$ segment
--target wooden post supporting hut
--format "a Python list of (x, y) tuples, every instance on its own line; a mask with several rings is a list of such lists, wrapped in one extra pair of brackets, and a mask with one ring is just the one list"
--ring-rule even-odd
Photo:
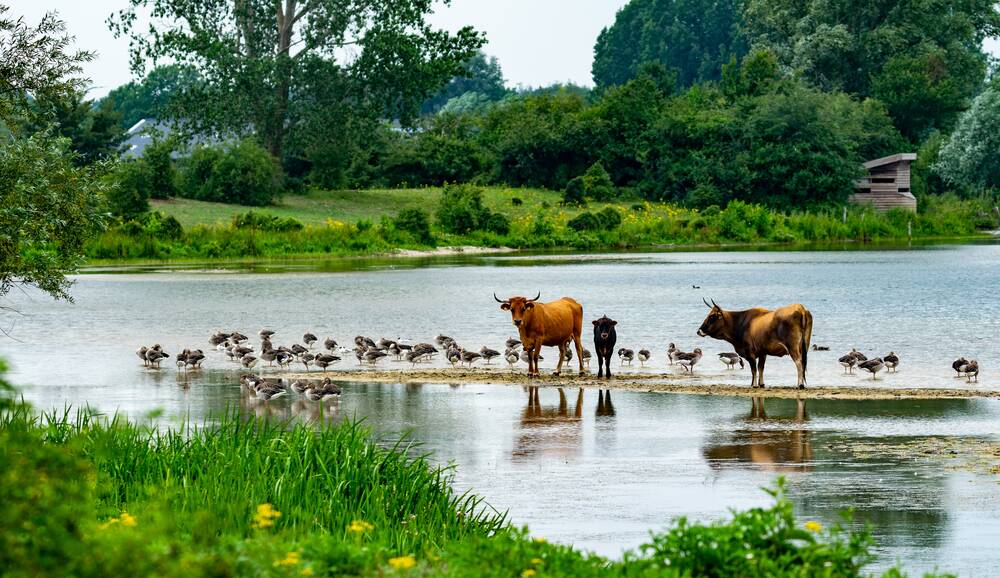
[(897, 207), (916, 212), (917, 202), (910, 190), (910, 165), (916, 158), (916, 153), (899, 153), (894, 155), (868, 161), (863, 165), (868, 174), (856, 183), (857, 192), (850, 197), (849, 201), (854, 204), (862, 205), (869, 204), (879, 211), (887, 211)]

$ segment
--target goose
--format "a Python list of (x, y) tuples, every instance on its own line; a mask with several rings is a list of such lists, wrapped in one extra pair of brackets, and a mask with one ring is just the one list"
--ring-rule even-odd
[(273, 330), (265, 329), (261, 329), (258, 333), (259, 337), (263, 340), (269, 340), (276, 332)]
[(355, 338), (355, 342), (358, 347), (363, 347), (366, 349), (376, 349), (377, 346), (373, 339), (363, 336), (358, 336)]
[(209, 338), (209, 344), (213, 346), (217, 346), (228, 340), (232, 334), (228, 334), (218, 331)]
[(327, 367), (340, 361), (341, 359), (340, 357), (332, 354), (320, 354), (315, 356), (314, 363), (319, 367), (325, 372)]
[(145, 346), (141, 346), (140, 348), (135, 351), (136, 355), (143, 361), (144, 366), (148, 366), (149, 362), (146, 356), (146, 354), (149, 348)]
[(297, 394), (302, 395), (310, 388), (310, 383), (306, 380), (303, 379), (293, 380), (289, 387)]
[(650, 351), (646, 349), (642, 349), (638, 351), (637, 356), (640, 362), (641, 366), (644, 366), (645, 362), (649, 360), (651, 356)]
[(228, 339), (220, 343), (215, 346), (215, 349), (219, 351), (224, 351), (228, 349), (231, 349), (232, 345), (230, 341)]
[(307, 348), (301, 345), (296, 343), (291, 346), (290, 350), (295, 356), (300, 356), (308, 352)]
[(845, 369), (845, 373), (853, 373), (853, 367), (857, 364), (858, 360), (853, 353), (849, 353), (839, 358), (839, 362)]
[(394, 342), (387, 348), (387, 353), (393, 356), (396, 360), (400, 360), (402, 357), (402, 350), (396, 342)]
[(333, 384), (330, 378), (325, 378), (321, 384), (315, 384), (306, 391), (306, 397), (312, 401), (325, 401), (331, 399), (335, 399), (340, 397), (342, 390), (339, 386)]
[(448, 336), (443, 334), (439, 334), (435, 339), (436, 343), (439, 345), (445, 346), (449, 342), (454, 342), (455, 340)]
[(882, 358), (883, 362), (885, 366), (889, 372), (895, 373), (900, 361), (898, 356), (892, 351), (890, 353)]
[(383, 350), (387, 350), (390, 346), (395, 345), (395, 341), (393, 341), (383, 337), (379, 341), (377, 345), (378, 349)]
[(168, 358), (171, 356), (163, 351), (158, 344), (146, 351), (146, 358), (151, 366), (159, 369), (162, 359)]
[(690, 353), (683, 353), (679, 356), (678, 361), (687, 371), (693, 373), (693, 367), (699, 362), (702, 357), (702, 351), (700, 348), (696, 348)]
[(301, 363), (305, 366), (305, 370), (309, 372), (309, 364), (313, 362), (316, 356), (310, 353), (307, 353), (302, 355), (298, 358)]
[(521, 341), (517, 339), (512, 338), (508, 338), (505, 342), (505, 347), (509, 349), (515, 349), (521, 345)]
[(365, 362), (373, 366), (377, 364), (378, 360), (387, 356), (387, 353), (384, 352), (377, 349), (371, 349), (364, 354), (364, 358)]
[(582, 359), (585, 364), (589, 368), (592, 355), (590, 351), (586, 348), (582, 348), (582, 356), (581, 354)]
[(252, 347), (242, 346), (238, 346), (233, 349), (233, 351), (235, 358), (240, 359), (246, 355), (250, 354), (254, 351)]
[(260, 359), (267, 362), (269, 366), (273, 366), (273, 363), (277, 357), (277, 351), (272, 348), (267, 348), (262, 351), (260, 355)]
[(978, 383), (978, 378), (979, 368), (977, 360), (970, 360), (964, 365), (963, 370), (966, 375), (967, 381), (971, 382), (974, 378)]
[(456, 349), (449, 349), (446, 354), (446, 358), (453, 367), (457, 364), (462, 361), (461, 351)]
[(812, 350), (815, 351), (828, 351), (831, 349), (827, 346), (822, 346), (814, 344), (812, 346)]
[(496, 357), (500, 356), (500, 352), (489, 348), (483, 345), (479, 352), (484, 360), (486, 364), (490, 364), (491, 360)]
[(203, 351), (199, 349), (192, 351), (188, 351), (186, 357), (186, 365), (194, 369), (200, 369), (201, 365), (205, 358)]
[(186, 369), (187, 361), (187, 356), (189, 352), (189, 349), (183, 349), (177, 356), (175, 362), (178, 370), (182, 369), (182, 368)]
[(256, 394), (256, 388), (257, 384), (261, 382), (262, 378), (252, 374), (245, 374), (240, 376), (240, 382), (242, 386), (247, 392), (251, 393)]
[(667, 351), (668, 361), (671, 366), (678, 361), (679, 357), (683, 352), (676, 347), (674, 343), (669, 343)]
[(511, 369), (512, 370), (514, 369), (514, 365), (518, 362), (519, 356), (517, 352), (509, 348), (508, 349), (504, 356), (506, 361)]
[(620, 365), (624, 365), (627, 360), (630, 366), (634, 358), (634, 354), (633, 350), (625, 348), (620, 348), (617, 353), (620, 358)]
[(255, 389), (256, 397), (261, 400), (266, 402), (272, 399), (283, 396), (288, 392), (279, 384), (265, 380), (261, 380), (257, 385)]
[(425, 354), (430, 357), (432, 357), (440, 351), (433, 345), (429, 343), (419, 343), (412, 346), (412, 351), (421, 353)]
[(230, 336), (230, 341), (236, 344), (238, 344), (249, 339), (247, 336), (241, 333), (237, 332), (233, 332)]
[(415, 364), (426, 360), (429, 354), (425, 353), (411, 350), (405, 355), (405, 359), (411, 363), (411, 367), (415, 367)]
[(258, 358), (248, 353), (240, 358), (240, 362), (243, 367), (249, 369), (253, 368), (257, 364)]
[(854, 348), (852, 348), (851, 356), (852, 355), (853, 355), (859, 363), (867, 360), (868, 359), (865, 355), (858, 351)]
[(302, 341), (307, 347), (312, 348), (313, 346), (318, 340), (317, 335), (308, 332), (303, 335)]
[(877, 372), (884, 368), (884, 363), (882, 359), (878, 357), (865, 360), (858, 363), (858, 367), (869, 372), (873, 375), (873, 380), (877, 379)]
[[(520, 359), (526, 363), (528, 362), (528, 354), (526, 350), (523, 350), (520, 355)], [(540, 355), (538, 357), (538, 361), (543, 361), (544, 357)]]
[(281, 367), (288, 369), (291, 363), (295, 358), (293, 354), (289, 352), (279, 350), (276, 354), (275, 362)]
[(338, 347), (337, 341), (332, 338), (326, 338), (324, 341), (324, 348), (329, 351), (335, 351)]
[(963, 357), (959, 358), (952, 363), (952, 367), (956, 372), (958, 374), (957, 377), (960, 377), (963, 372), (963, 368), (968, 364), (968, 360)]
[(461, 355), (461, 360), (465, 363), (471, 368), (472, 364), (477, 360), (484, 356), (480, 353), (463, 349), (459, 351)]
[(726, 365), (728, 369), (735, 369), (735, 365), (738, 363), (741, 369), (745, 367), (743, 360), (736, 352), (723, 352), (718, 354), (720, 361)]

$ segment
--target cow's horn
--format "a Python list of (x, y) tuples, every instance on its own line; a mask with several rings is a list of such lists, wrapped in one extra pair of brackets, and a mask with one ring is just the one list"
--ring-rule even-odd
[(704, 297), (703, 296), (703, 301), (707, 307), (712, 308), (712, 306), (706, 301)]
[(540, 297), (540, 291), (539, 291), (536, 296), (536, 297), (527, 301), (532, 302), (533, 302), (537, 301)]
[(715, 302), (713, 298), (712, 302), (712, 306), (721, 309)]
[(495, 300), (499, 303), (504, 303), (504, 301), (500, 300), (496, 295), (494, 291), (494, 296)]

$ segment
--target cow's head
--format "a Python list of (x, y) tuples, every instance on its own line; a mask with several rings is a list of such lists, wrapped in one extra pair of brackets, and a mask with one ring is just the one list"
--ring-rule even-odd
[(617, 321), (611, 319), (605, 315), (600, 318), (593, 321), (595, 335), (602, 340), (608, 339), (615, 326), (617, 325)]
[(699, 336), (704, 337), (708, 336), (713, 338), (722, 339), (727, 330), (728, 322), (727, 316), (724, 310), (713, 301), (710, 305), (703, 297), (703, 302), (711, 309), (697, 332)]
[(534, 307), (536, 302), (540, 297), (540, 292), (532, 299), (520, 296), (511, 297), (504, 301), (500, 300), (494, 292), (494, 297), (497, 302), (501, 303), (500, 308), (502, 310), (511, 312), (513, 324), (519, 328), (522, 324), (525, 317)]

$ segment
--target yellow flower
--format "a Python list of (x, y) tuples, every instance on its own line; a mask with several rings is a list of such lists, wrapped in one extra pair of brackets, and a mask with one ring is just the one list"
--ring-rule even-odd
[(548, 541), (543, 537), (534, 537), (533, 540), (538, 543), (545, 543)]
[(303, 576), (311, 576), (315, 573), (311, 567), (306, 567), (301, 570), (300, 574)]
[(121, 516), (119, 518), (119, 522), (124, 526), (133, 527), (138, 523), (135, 517), (126, 512), (122, 512)]
[(410, 555), (392, 558), (388, 560), (389, 565), (398, 570), (407, 570), (414, 567), (416, 565), (416, 561), (414, 557)]
[(265, 503), (258, 506), (257, 508), (252, 527), (260, 529), (274, 527), (274, 520), (281, 516), (281, 512), (274, 509), (270, 503)]
[(525, 569), (521, 574), (522, 578), (529, 578), (535, 575), (536, 571), (533, 569), (528, 568), (530, 569)]
[(814, 532), (818, 532), (822, 530), (822, 526), (819, 522), (813, 521), (807, 521), (804, 525), (807, 530)]
[(540, 558), (536, 558), (538, 557), (531, 559), (531, 564), (536, 565), (536, 566), (542, 564), (543, 562), (544, 561)]
[(374, 525), (366, 521), (358, 520), (354, 520), (348, 525), (347, 530), (354, 533), (364, 533), (370, 531), (374, 529)]
[(290, 551), (283, 559), (275, 561), (274, 564), (275, 567), (282, 566), (291, 566), (298, 565), (300, 561), (300, 553), (297, 551)]

